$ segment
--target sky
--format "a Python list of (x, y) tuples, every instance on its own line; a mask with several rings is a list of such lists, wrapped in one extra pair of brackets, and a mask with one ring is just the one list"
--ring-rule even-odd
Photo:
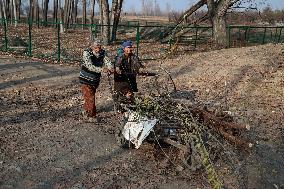
[[(190, 5), (192, 5), (198, 1), (199, 0), (157, 0), (157, 4), (158, 2), (162, 10), (165, 10), (166, 6), (165, 7), (166, 3), (169, 3), (173, 10), (183, 10), (187, 9)], [(284, 0), (254, 0), (258, 5), (259, 8), (257, 9), (261, 9), (266, 6), (269, 5), (274, 9), (284, 9)], [(136, 11), (139, 11), (141, 7), (141, 0), (123, 0), (125, 1), (124, 8), (125, 11), (132, 9), (134, 6)], [(261, 3), (261, 2), (265, 1), (265, 4)]]

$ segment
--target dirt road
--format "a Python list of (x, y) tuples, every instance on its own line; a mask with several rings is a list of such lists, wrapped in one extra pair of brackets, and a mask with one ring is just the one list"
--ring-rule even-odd
[[(146, 143), (138, 150), (123, 150), (116, 145), (113, 132), (119, 123), (119, 119), (112, 111), (112, 101), (105, 76), (99, 89), (97, 100), (101, 121), (97, 123), (89, 123), (81, 117), (81, 109), (82, 99), (77, 78), (79, 71), (79, 67), (46, 64), (38, 61), (23, 60), (1, 55), (0, 62), (0, 189), (13, 188), (138, 188), (209, 188), (206, 178), (206, 174), (202, 172), (177, 171), (156, 145)], [(283, 65), (284, 55), (284, 45), (268, 45), (264, 46), (216, 51), (183, 56), (163, 62), (163, 66), (171, 71), (179, 90), (196, 90), (196, 99), (205, 104), (212, 110), (221, 110), (230, 111), (237, 122), (251, 125), (251, 130), (248, 137), (256, 143), (249, 155), (238, 152), (233, 154), (234, 170), (229, 170), (226, 162), (217, 161), (215, 164), (219, 172), (220, 179), (226, 188), (284, 188), (284, 139), (283, 135), (284, 89), (283, 81), (284, 71)], [(147, 62), (149, 68), (155, 69), (157, 62)], [(140, 78), (139, 83), (145, 83), (148, 78)], [(141, 88), (145, 89), (146, 85), (142, 84)]]

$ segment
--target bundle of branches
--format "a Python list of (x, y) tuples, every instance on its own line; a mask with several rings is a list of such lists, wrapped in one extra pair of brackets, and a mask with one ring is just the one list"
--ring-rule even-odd
[(211, 113), (191, 102), (187, 103), (175, 98), (170, 94), (165, 95), (137, 97), (136, 100), (136, 111), (141, 115), (146, 117), (159, 119), (159, 122), (155, 130), (155, 137), (161, 139), (161, 136), (165, 128), (170, 129), (175, 131), (176, 135), (176, 139), (168, 138), (164, 138), (165, 142), (174, 146), (182, 150), (183, 152), (183, 163), (192, 170), (198, 169), (203, 165), (207, 172), (209, 181), (213, 188), (220, 188), (221, 184), (218, 180), (217, 175), (213, 167), (210, 159), (214, 158), (221, 152), (228, 151), (224, 145), (224, 141), (228, 141), (238, 147), (244, 149), (248, 149), (251, 144), (245, 140), (235, 135), (235, 131), (248, 129), (247, 127), (230, 122)]

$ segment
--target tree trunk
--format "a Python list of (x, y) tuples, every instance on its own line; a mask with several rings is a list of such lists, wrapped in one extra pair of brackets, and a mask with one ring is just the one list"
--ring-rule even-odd
[(116, 39), (117, 28), (119, 23), (120, 17), (123, 1), (124, 0), (113, 0), (112, 15), (112, 19), (113, 23), (112, 30), (111, 42), (115, 41)]
[(214, 16), (212, 20), (213, 26), (213, 38), (216, 43), (217, 46), (221, 48), (223, 48), (227, 46), (227, 38), (226, 21), (225, 16), (220, 16), (222, 17), (216, 16)]
[(34, 10), (33, 12), (34, 7), (34, 3), (33, 0), (28, 1), (30, 2), (29, 7), (29, 18), (32, 22), (33, 20), (33, 16)]
[(53, 13), (53, 22), (56, 22), (57, 24), (58, 18), (57, 20), (58, 14), (58, 0), (54, 0), (53, 2), (54, 6)]
[(84, 25), (86, 24), (86, 0), (82, 0), (83, 11), (83, 15), (82, 20), (83, 27), (84, 29)]
[(65, 0), (64, 9), (64, 23), (65, 29), (66, 31), (69, 26), (70, 20), (71, 10), (72, 0)]
[(70, 15), (71, 20), (71, 24), (74, 24), (75, 21), (73, 12), (75, 11), (73, 11), (75, 6), (74, 4), (75, 4), (74, 0), (71, 1)]
[(16, 0), (13, 0), (12, 7), (13, 5), (13, 14), (15, 21), (14, 23), (16, 28), (17, 25), (17, 21), (18, 23), (17, 19), (17, 15), (16, 6)]
[(90, 15), (91, 24), (94, 24), (94, 14), (95, 4), (95, 0), (91, 0), (91, 9), (90, 12), (91, 10)]
[(38, 0), (35, 0), (35, 14), (34, 12), (35, 20), (36, 21), (38, 28), (39, 26), (39, 5)]
[(232, 6), (233, 3), (239, 1), (224, 0), (216, 2), (213, 1), (215, 0), (207, 0), (208, 12), (211, 19), (212, 24), (213, 28), (213, 38), (218, 48), (223, 48), (227, 46), (227, 42), (228, 38), (227, 39), (226, 22), (226, 17), (227, 11), (230, 6)]
[(43, 13), (43, 17), (44, 25), (46, 25), (47, 21), (48, 7), (49, 0), (44, 0), (44, 6)]
[(78, 0), (75, 0), (74, 3), (73, 16), (74, 20), (74, 24), (77, 24), (77, 16), (78, 4)]
[(70, 0), (64, 0), (64, 8), (62, 14), (63, 12), (64, 20), (63, 18), (64, 26), (64, 30), (68, 29), (67, 28), (68, 20), (68, 13), (67, 15), (68, 11), (68, 7), (69, 3)]
[[(0, 0), (0, 13), (1, 19), (6, 19), (4, 6), (4, 2), (1, 1), (3, 0)], [(2, 23), (1, 22), (1, 24), (2, 24)]]
[[(103, 4), (102, 6), (103, 0), (99, 0), (99, 5), (100, 13), (100, 17), (99, 21), (100, 25), (102, 25), (104, 24), (103, 19), (104, 15), (103, 17)], [(101, 26), (101, 33), (103, 33), (103, 27)]]
[(104, 23), (102, 37), (103, 37), (103, 41), (104, 45), (109, 45), (110, 41), (110, 26), (109, 9), (109, 5), (108, 0), (102, 0), (102, 4), (103, 20), (103, 25)]
[(18, 0), (17, 3), (17, 20), (20, 20), (21, 18), (21, 2), (22, 4), (21, 0)]

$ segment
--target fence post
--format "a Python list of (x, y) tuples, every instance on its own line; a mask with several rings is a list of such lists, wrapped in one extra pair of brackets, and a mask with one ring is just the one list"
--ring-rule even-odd
[(262, 44), (266, 43), (265, 42), (266, 34), (267, 28), (265, 26), (264, 34), (263, 35)]
[(160, 42), (161, 44), (164, 36), (164, 31), (165, 31), (164, 27), (161, 27), (161, 31), (159, 36)]
[(96, 39), (97, 37), (97, 24), (94, 24), (94, 35)]
[(5, 48), (5, 51), (8, 51), (8, 46), (7, 31), (7, 27), (6, 23), (7, 25), (7, 21), (4, 17), (3, 20), (4, 32), (4, 36), (5, 46), (4, 44)]
[(278, 38), (278, 44), (280, 42), (282, 31), (283, 28), (281, 26)]
[(32, 21), (29, 17), (28, 21), (29, 29), (29, 36), (28, 51), (28, 56), (32, 56)]
[(228, 31), (228, 48), (232, 47), (231, 46), (231, 28), (229, 24), (228, 28), (227, 33)]
[(58, 24), (57, 31), (57, 44), (58, 48), (57, 53), (57, 61), (60, 62), (61, 51), (60, 50), (60, 29), (61, 25), (60, 27), (61, 23), (60, 21), (59, 23), (56, 24)]
[(249, 36), (250, 38), (249, 34), (250, 30), (250, 26), (247, 27), (246, 25), (245, 30), (245, 42), (248, 43), (249, 41)]
[(275, 31), (276, 29), (273, 41), (276, 43), (278, 31), (278, 27), (276, 27)]
[(197, 40), (198, 30), (198, 26), (194, 26), (196, 27), (195, 34), (194, 48), (196, 49), (197, 45)]
[(140, 32), (139, 23), (137, 27), (136, 40), (136, 54), (138, 58), (139, 56), (139, 50), (140, 36)]

